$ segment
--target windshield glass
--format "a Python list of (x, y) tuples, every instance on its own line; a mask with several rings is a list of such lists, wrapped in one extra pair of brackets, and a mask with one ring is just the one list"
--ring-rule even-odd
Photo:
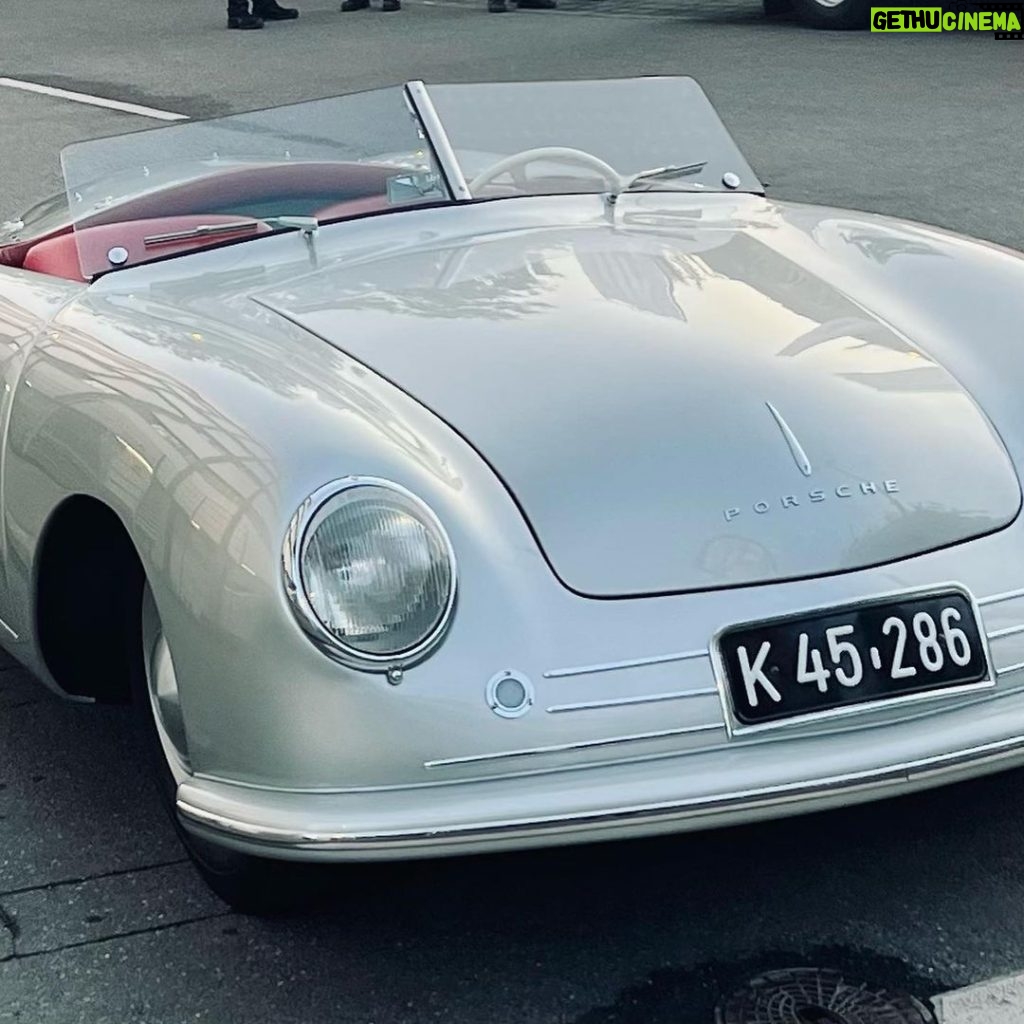
[(621, 80), (425, 86), (417, 83), (74, 144), (61, 155), (81, 271), (86, 280), (112, 270), (277, 231), (314, 229), (321, 223), (418, 204), (566, 193), (620, 194), (627, 191), (763, 191), (700, 87), (689, 78), (642, 78)]
[(82, 270), (85, 277), (209, 245), (297, 227), (295, 218), (338, 219), (415, 203), (444, 201), (450, 197), (418, 121), (400, 86), (85, 142), (70, 146), (62, 154), (62, 165)]
[(638, 174), (677, 167), (677, 174), (666, 173), (637, 182), (633, 188), (764, 191), (698, 83), (684, 76), (589, 81), (430, 85), (427, 91), (473, 197), (503, 194), (539, 194), (598, 191), (627, 187)]

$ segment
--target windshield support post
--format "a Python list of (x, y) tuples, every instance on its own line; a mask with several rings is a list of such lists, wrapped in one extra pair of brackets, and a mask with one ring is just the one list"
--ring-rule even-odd
[(620, 192), (614, 191), (609, 191), (603, 194), (604, 208), (606, 218), (609, 224), (614, 226), (616, 222), (616, 214)]
[(422, 81), (416, 80), (405, 83), (406, 94), (413, 111), (424, 131), (427, 143), (432, 150), (450, 193), (456, 201), (465, 201), (473, 198), (450, 141), (431, 100), (426, 86)]

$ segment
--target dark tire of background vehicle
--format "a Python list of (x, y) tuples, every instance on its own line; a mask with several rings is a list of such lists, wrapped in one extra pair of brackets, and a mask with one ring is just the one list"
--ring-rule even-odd
[(142, 605), (146, 584), (140, 568), (137, 580), (132, 581), (131, 621), (125, 635), (131, 647), (130, 652), (132, 701), (140, 747), (152, 770), (162, 802), (167, 810), (180, 840), (194, 865), (205, 882), (220, 898), (238, 912), (258, 916), (276, 916), (308, 908), (321, 892), (320, 880), (324, 868), (255, 857), (228, 849), (192, 834), (181, 826), (175, 807), (176, 784), (160, 742), (148, 688), (142, 639)]
[(862, 29), (868, 26), (872, 0), (842, 0), (831, 7), (816, 0), (794, 0), (794, 5), (801, 20), (812, 27), (819, 28), (848, 30), (853, 29)]

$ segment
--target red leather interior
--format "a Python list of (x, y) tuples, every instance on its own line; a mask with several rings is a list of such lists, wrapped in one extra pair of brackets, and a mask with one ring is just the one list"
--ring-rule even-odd
[[(354, 163), (324, 162), (230, 167), (204, 177), (130, 199), (82, 220), (73, 235), (69, 225), (43, 237), (21, 241), (0, 247), (0, 263), (75, 280), (84, 279), (77, 250), (82, 245), (89, 276), (111, 268), (105, 254), (117, 244), (129, 250), (129, 264), (204, 246), (236, 236), (208, 237), (137, 252), (143, 236), (181, 229), (174, 224), (190, 225), (245, 219), (244, 207), (251, 203), (255, 209), (289, 195), (306, 202), (319, 200), (330, 204), (317, 212), (318, 219), (329, 220), (386, 210), (387, 178), (396, 172), (393, 166)], [(239, 214), (199, 214), (195, 211), (235, 209)]]
[[(253, 228), (243, 227), (234, 232), (159, 243), (146, 243), (145, 238), (168, 233), (191, 230), (202, 225), (245, 223), (249, 218), (223, 215), (193, 215), (155, 218), (78, 228), (74, 233), (49, 238), (33, 245), (26, 254), (22, 265), (24, 269), (76, 281), (84, 281), (96, 274), (120, 265), (131, 265), (209, 245), (213, 241), (221, 242), (263, 234), (272, 229), (262, 221), (252, 221)], [(119, 264), (112, 263), (107, 255), (114, 247), (127, 250), (128, 258)]]
[(22, 268), (24, 264), (24, 260), (29, 250), (42, 241), (68, 234), (73, 229), (68, 225), (47, 235), (11, 243), (0, 247), (0, 265)]
[(73, 233), (66, 233), (34, 244), (25, 253), (22, 264), (23, 269), (75, 281), (85, 281), (80, 262), (77, 244)]

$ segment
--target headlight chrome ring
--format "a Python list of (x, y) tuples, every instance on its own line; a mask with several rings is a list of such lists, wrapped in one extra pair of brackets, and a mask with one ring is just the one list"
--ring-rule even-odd
[[(299, 625), (321, 651), (341, 663), (358, 670), (381, 672), (408, 666), (426, 657), (446, 634), (454, 611), (457, 587), (456, 557), (446, 531), (429, 506), (406, 488), (385, 479), (351, 475), (324, 484), (303, 501), (288, 525), (282, 550), (282, 575), (286, 593)], [(346, 641), (344, 628), (330, 628), (331, 612), (345, 620), (350, 610), (336, 589), (326, 593), (329, 584), (349, 589), (349, 598), (356, 597), (356, 619), (382, 611), (374, 603), (384, 585), (398, 587), (391, 594), (399, 597), (407, 575), (416, 573), (425, 593), (433, 585), (435, 597), (441, 594), (440, 586), (447, 582), (447, 592), (435, 607), (426, 604), (426, 617), (417, 635), (386, 650), (387, 630), (371, 631), (361, 648), (355, 640)], [(350, 543), (347, 535), (331, 528), (331, 518), (348, 516), (350, 526), (366, 531)], [(419, 558), (420, 564), (395, 564), (387, 559), (389, 547)], [(323, 548), (345, 564), (323, 565)], [(394, 577), (381, 584), (383, 575)]]

